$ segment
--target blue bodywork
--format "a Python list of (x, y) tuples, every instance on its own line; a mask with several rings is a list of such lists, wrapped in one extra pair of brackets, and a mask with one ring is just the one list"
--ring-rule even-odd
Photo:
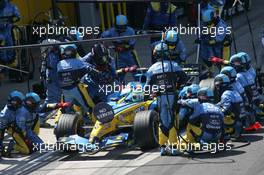
[(120, 145), (124, 145), (127, 143), (129, 135), (129, 133), (120, 133), (117, 135), (113, 136), (109, 136), (105, 137), (102, 141), (93, 143), (90, 143), (88, 139), (77, 135), (72, 135), (66, 138), (62, 138), (59, 142), (63, 143), (65, 145), (76, 145), (76, 148), (79, 149), (74, 151), (85, 152), (96, 152), (104, 149), (110, 147)]

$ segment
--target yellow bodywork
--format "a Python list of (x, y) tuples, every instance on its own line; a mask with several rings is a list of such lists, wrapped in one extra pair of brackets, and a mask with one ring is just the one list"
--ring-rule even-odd
[(59, 108), (59, 111), (58, 109), (55, 115), (55, 123), (58, 123), (59, 119), (62, 114), (62, 112)]
[(114, 132), (118, 129), (118, 126), (131, 125), (133, 124), (135, 116), (138, 111), (148, 110), (148, 108), (153, 101), (154, 100), (149, 100), (147, 101), (138, 103), (132, 106), (130, 106), (126, 109), (119, 112), (120, 113), (115, 114), (114, 118), (111, 122), (107, 123), (104, 124), (98, 121), (96, 121), (89, 138), (90, 143), (94, 142), (94, 138), (102, 139), (104, 136), (110, 134)]

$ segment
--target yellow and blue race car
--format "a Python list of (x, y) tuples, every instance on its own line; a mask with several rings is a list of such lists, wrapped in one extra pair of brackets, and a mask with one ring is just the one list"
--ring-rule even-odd
[(140, 82), (132, 82), (128, 83), (118, 96), (119, 97), (112, 98), (108, 103), (102, 102), (95, 105), (91, 114), (93, 119), (95, 119), (93, 126), (85, 125), (85, 118), (77, 113), (69, 114), (60, 113), (55, 130), (55, 134), (58, 140), (58, 142), (68, 146), (78, 147), (80, 149), (84, 147), (86, 151), (93, 153), (111, 146), (124, 145), (129, 145), (134, 143), (143, 150), (150, 149), (158, 146), (158, 114), (156, 110), (157, 103), (155, 98), (145, 100), (144, 92), (142, 93), (134, 92), (137, 87), (143, 88), (146, 80), (145, 73), (138, 75)]
[[(144, 89), (146, 78), (146, 74), (141, 72), (138, 76), (138, 81), (128, 83), (118, 96), (118, 98), (114, 98), (107, 103), (103, 102), (95, 105), (91, 114), (93, 119), (95, 119), (93, 126), (85, 125), (85, 118), (75, 113), (73, 114), (60, 114), (55, 130), (55, 134), (60, 144), (68, 148), (70, 147), (77, 148), (82, 152), (84, 151), (94, 153), (106, 148), (119, 145), (130, 145), (132, 144), (137, 146), (143, 150), (151, 149), (158, 146), (158, 130), (159, 118), (156, 98), (143, 98), (147, 95), (134, 90), (138, 88)], [(195, 77), (199, 75), (199, 72), (196, 65), (187, 65), (184, 69), (190, 77)], [(190, 78), (191, 82), (194, 79)]]

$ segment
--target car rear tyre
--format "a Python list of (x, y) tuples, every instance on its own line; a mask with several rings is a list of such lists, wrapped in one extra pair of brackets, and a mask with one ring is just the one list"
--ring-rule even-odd
[(158, 114), (157, 112), (152, 110), (147, 110), (149, 111), (142, 111), (137, 113), (135, 117), (134, 124), (134, 135), (136, 144), (143, 150), (146, 150), (154, 148), (158, 146), (158, 125), (159, 123), (158, 118)]
[(77, 134), (81, 136), (85, 135), (84, 134), (83, 127), (82, 129), (83, 122), (80, 116), (76, 114), (62, 114), (58, 122), (57, 126), (55, 130), (55, 134), (57, 139), (61, 137), (68, 137), (68, 136)]

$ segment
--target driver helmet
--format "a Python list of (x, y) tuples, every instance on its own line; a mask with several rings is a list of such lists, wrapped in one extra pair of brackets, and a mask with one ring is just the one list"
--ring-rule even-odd
[(201, 18), (203, 22), (208, 23), (212, 22), (215, 16), (215, 10), (212, 6), (208, 5), (206, 8), (201, 11)]
[(214, 94), (211, 88), (207, 87), (206, 87), (199, 89), (197, 93), (198, 101), (201, 103), (209, 103), (207, 102), (213, 103), (214, 99)]
[(235, 68), (235, 69), (238, 73), (241, 72), (245, 71), (246, 59), (242, 54), (236, 54), (232, 56), (231, 55), (230, 62), (231, 66)]
[(142, 89), (136, 88), (133, 90), (132, 91), (132, 97), (131, 95), (132, 102), (142, 102), (144, 99), (144, 91)]
[(186, 95), (187, 98), (197, 98), (198, 92), (200, 88), (200, 86), (196, 84), (193, 84), (191, 85), (187, 88)]
[(234, 67), (230, 66), (225, 66), (220, 72), (220, 74), (224, 74), (227, 75), (231, 82), (235, 82), (236, 81), (237, 73)]
[(61, 55), (62, 59), (67, 59), (76, 58), (77, 56), (77, 48), (75, 44), (70, 44), (66, 45), (61, 45), (60, 47)]
[(165, 39), (164, 39), (166, 44), (168, 45), (169, 49), (173, 49), (177, 46), (178, 40), (178, 33), (174, 30), (168, 30), (165, 34)]
[(251, 66), (251, 57), (249, 56), (250, 55), (244, 52), (239, 52), (238, 55), (241, 55), (239, 56), (244, 57), (246, 62), (245, 63), (245, 68), (248, 70)]
[(117, 16), (116, 17), (115, 28), (118, 33), (122, 33), (126, 31), (128, 22), (127, 17), (124, 15), (119, 15)]
[(216, 91), (221, 92), (222, 92), (230, 87), (230, 82), (231, 84), (230, 80), (227, 75), (223, 74), (219, 74), (215, 77), (214, 82), (214, 86)]
[(27, 93), (25, 98), (24, 100), (24, 104), (27, 109), (31, 112), (36, 112), (38, 108), (40, 103), (40, 99), (39, 95), (33, 92), (29, 92), (31, 93)]
[(161, 59), (168, 60), (169, 58), (169, 54), (168, 45), (162, 41), (162, 42), (156, 45), (153, 51), (153, 56), (158, 60), (163, 60)]
[(95, 44), (92, 48), (92, 52), (91, 50), (95, 64), (100, 66), (101, 65), (105, 65), (109, 63), (109, 52), (108, 50), (103, 44), (99, 43), (100, 44)]
[(13, 110), (11, 111), (15, 111), (22, 106), (22, 103), (25, 97), (21, 92), (14, 90), (16, 91), (12, 91), (9, 95), (8, 98), (7, 102), (8, 100), (7, 105), (8, 109)]

